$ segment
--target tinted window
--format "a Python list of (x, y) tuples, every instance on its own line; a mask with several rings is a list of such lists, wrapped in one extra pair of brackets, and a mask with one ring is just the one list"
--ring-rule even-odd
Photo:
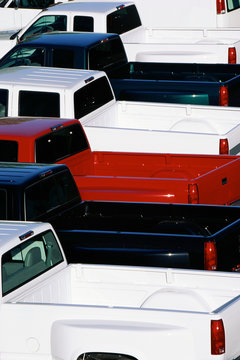
[(74, 23), (73, 30), (75, 31), (92, 32), (94, 31), (94, 22), (93, 17), (83, 16), (75, 16), (74, 19)]
[(34, 220), (63, 205), (74, 199), (79, 197), (79, 195), (75, 182), (69, 172), (62, 172), (53, 176), (49, 176), (44, 179), (26, 189), (25, 193), (26, 215), (26, 220)]
[(6, 220), (7, 218), (7, 195), (6, 190), (2, 189), (0, 189), (0, 219), (2, 220)]
[(46, 51), (45, 49), (41, 48), (20, 47), (15, 51), (9, 54), (6, 58), (1, 61), (0, 66), (1, 68), (5, 68), (15, 66), (27, 65), (28, 66), (44, 66), (45, 53)]
[(92, 352), (90, 353), (85, 353), (79, 356), (77, 360), (137, 360), (136, 358), (128, 355), (121, 354), (115, 353)]
[(76, 124), (59, 130), (51, 133), (40, 138), (36, 140), (36, 162), (43, 163), (54, 163), (66, 157), (68, 157), (80, 152), (88, 148), (89, 147), (85, 136), (80, 125)]
[(37, 116), (56, 117), (60, 117), (60, 101), (58, 93), (41, 92), (33, 91), (19, 91), (19, 116)]
[(80, 89), (74, 93), (74, 104), (75, 118), (79, 119), (83, 116), (95, 110), (113, 99), (113, 95), (108, 81), (105, 76), (104, 76), (90, 83), (86, 86)]
[(62, 255), (55, 237), (52, 231), (47, 231), (43, 233), (35, 236), (29, 240), (24, 242), (6, 253), (2, 257), (2, 288), (3, 296), (52, 268), (63, 261)]
[(4, 117), (8, 115), (8, 90), (4, 89), (0, 89), (0, 117)]
[(121, 34), (131, 30), (137, 27), (141, 26), (141, 21), (137, 10), (135, 6), (136, 5), (132, 5), (115, 11), (107, 16), (107, 33), (112, 33)]
[(240, 0), (227, 0), (227, 5), (228, 11), (236, 10), (236, 9), (240, 8)]
[(10, 7), (14, 7), (25, 8), (40, 9), (45, 8), (54, 3), (54, 1), (52, 0), (14, 0), (13, 3), (15, 5)]
[(73, 50), (59, 49), (52, 49), (52, 65), (53, 67), (70, 68), (74, 68), (74, 52)]
[(21, 41), (35, 34), (37, 34), (59, 30), (60, 31), (66, 31), (66, 27), (67, 17), (65, 16), (59, 15), (53, 16), (55, 15), (50, 15), (46, 16), (43, 16), (30, 26), (26, 32), (22, 35), (20, 39)]
[(16, 141), (0, 140), (0, 161), (17, 162), (18, 160), (18, 144)]
[[(5, 7), (6, 3), (7, 5), (8, 0), (3, 0), (1, 1), (0, 2), (0, 7)], [(11, 3), (10, 6), (8, 7), (11, 7)]]
[(89, 50), (89, 56), (88, 60), (89, 64), (88, 63), (88, 68), (92, 70), (106, 70), (110, 65), (111, 69), (113, 66), (118, 64), (118, 63), (126, 60), (127, 61), (125, 52), (123, 44), (119, 37), (114, 39), (110, 40), (99, 44), (93, 47)]

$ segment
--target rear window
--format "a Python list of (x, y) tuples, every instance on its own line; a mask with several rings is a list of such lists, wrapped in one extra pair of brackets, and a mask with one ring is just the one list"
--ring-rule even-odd
[(112, 33), (121, 34), (141, 26), (141, 21), (137, 10), (135, 5), (130, 5), (132, 6), (127, 6), (117, 10), (107, 16), (107, 33)]
[(80, 125), (76, 124), (75, 125), (69, 126), (43, 136), (36, 140), (35, 149), (36, 147), (36, 162), (41, 163), (54, 163), (66, 157), (69, 157), (86, 149), (89, 147), (84, 133)]
[(49, 213), (50, 211), (55, 210), (60, 207), (79, 197), (78, 189), (73, 178), (68, 171), (64, 171), (66, 172), (61, 172), (53, 176), (49, 176), (35, 184), (27, 188), (25, 192), (25, 220), (34, 220)]
[(240, 0), (227, 0), (227, 7), (228, 11), (232, 11), (240, 8)]
[(94, 31), (94, 22), (93, 17), (85, 16), (76, 16), (74, 17), (74, 21), (73, 30), (75, 31), (92, 32)]
[(0, 117), (4, 117), (8, 115), (8, 90), (4, 89), (0, 89)]
[(2, 256), (2, 262), (1, 266), (2, 274), (2, 290), (3, 296), (32, 280), (60, 263), (64, 261), (62, 254), (55, 237), (52, 231), (49, 230), (37, 235), (13, 248)]
[(56, 117), (60, 117), (60, 97), (58, 93), (43, 92), (33, 91), (19, 91), (19, 116), (37, 116)]
[(15, 141), (4, 140), (0, 140), (0, 161), (15, 162), (19, 161), (18, 160), (18, 143)]
[(90, 49), (89, 48), (88, 63), (88, 68), (94, 70), (107, 70), (108, 66), (111, 69), (117, 65), (121, 62), (127, 62), (125, 50), (122, 42), (120, 38), (115, 38), (98, 44)]
[(102, 106), (107, 103), (113, 99), (113, 94), (107, 79), (104, 75), (103, 77), (91, 82), (87, 85), (74, 93), (74, 104), (75, 118), (79, 119), (84, 116)]

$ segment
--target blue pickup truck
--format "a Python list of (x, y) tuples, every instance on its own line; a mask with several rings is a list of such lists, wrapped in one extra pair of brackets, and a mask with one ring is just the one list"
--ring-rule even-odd
[(173, 267), (228, 271), (240, 271), (240, 206), (194, 205), (149, 203), (99, 202), (82, 201), (72, 176), (66, 165), (36, 164), (30, 163), (0, 162), (0, 220), (15, 220), (46, 221), (51, 223), (57, 232), (69, 262), (82, 263), (116, 264)]
[(19, 43), (1, 59), (0, 68), (22, 65), (33, 65), (99, 70), (104, 70), (109, 78), (117, 99), (125, 100), (176, 103), (229, 106), (240, 106), (240, 64), (195, 64), (173, 63), (156, 63), (128, 62), (124, 47), (119, 35), (114, 34), (67, 32), (53, 32), (33, 36)]

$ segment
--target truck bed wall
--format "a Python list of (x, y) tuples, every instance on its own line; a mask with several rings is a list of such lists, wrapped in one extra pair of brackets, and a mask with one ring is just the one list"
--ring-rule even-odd
[(210, 106), (195, 106), (176, 104), (146, 103), (118, 101), (115, 105), (96, 115), (89, 116), (80, 120), (84, 128), (92, 150), (97, 151), (112, 151), (162, 153), (215, 154), (219, 154), (219, 144), (221, 138), (228, 139), (230, 151), (238, 144), (238, 139), (240, 135), (240, 123), (237, 109), (224, 107), (222, 108)]
[[(137, 267), (98, 266), (92, 265), (74, 264), (68, 267), (52, 277), (44, 281), (37, 286), (30, 289), (24, 294), (10, 299), (10, 301), (18, 302), (61, 303), (95, 305), (110, 305), (127, 307), (163, 309), (212, 312), (239, 294), (239, 285), (238, 276), (234, 274), (220, 273), (216, 276), (210, 272), (197, 272), (186, 270), (160, 269), (152, 268), (148, 269)], [(197, 282), (198, 288), (194, 289)], [(60, 292), (59, 289), (66, 289)]]

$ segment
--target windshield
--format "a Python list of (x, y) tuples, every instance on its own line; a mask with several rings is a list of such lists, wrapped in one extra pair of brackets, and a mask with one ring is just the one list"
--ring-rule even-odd
[(42, 48), (34, 47), (21, 47), (16, 50), (8, 55), (1, 63), (0, 61), (0, 68), (5, 68), (9, 67), (25, 65), (30, 66), (44, 66), (44, 63), (46, 50)]
[(54, 31), (66, 31), (67, 16), (57, 15), (49, 15), (47, 16), (43, 16), (39, 18), (36, 22), (31, 25), (28, 29), (20, 38), (21, 41), (26, 40), (24, 39), (28, 38), (33, 35), (49, 32)]

